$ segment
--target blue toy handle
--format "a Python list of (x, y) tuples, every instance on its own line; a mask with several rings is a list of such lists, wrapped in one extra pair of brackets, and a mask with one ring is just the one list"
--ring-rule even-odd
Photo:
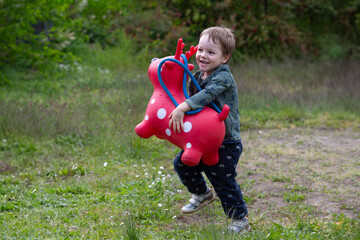
[[(161, 68), (163, 64), (167, 61), (171, 61), (176, 63), (184, 69), (183, 82), (183, 92), (186, 98), (186, 99), (190, 98), (186, 90), (186, 82), (187, 76), (188, 74), (198, 90), (200, 91), (202, 90), (200, 86), (198, 84), (195, 78), (192, 74), (188, 68), (188, 62), (186, 57), (184, 54), (180, 54), (184, 61), (184, 64), (182, 63), (178, 60), (171, 58), (167, 58), (162, 61), (158, 66), (157, 72), (158, 76), (159, 83), (170, 98), (173, 103), (176, 107), (179, 105), (166, 86), (163, 81), (161, 75)], [(192, 115), (198, 113), (204, 108), (200, 108), (195, 110), (186, 112), (185, 114)], [(210, 103), (219, 114), (221, 111), (212, 101), (211, 104)]]

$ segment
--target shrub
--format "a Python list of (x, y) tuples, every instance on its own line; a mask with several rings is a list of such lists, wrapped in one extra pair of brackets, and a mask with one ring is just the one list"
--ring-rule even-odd
[(6, 1), (1, 1), (0, 16), (0, 67), (7, 65), (11, 65), (23, 67), (32, 67), (43, 68), (52, 63), (68, 60), (72, 61), (75, 56), (64, 49), (76, 39), (75, 31), (81, 26), (80, 21), (70, 17), (71, 0), (56, 1), (44, 0), (24, 1), (20, 0)]

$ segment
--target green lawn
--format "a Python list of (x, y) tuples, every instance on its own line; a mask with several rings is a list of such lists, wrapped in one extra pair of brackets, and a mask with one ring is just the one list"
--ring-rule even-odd
[[(24, 72), (9, 69), (4, 72), (11, 81), (0, 89), (0, 230), (2, 239), (229, 239), (237, 239), (239, 237), (223, 233), (228, 223), (218, 201), (196, 214), (187, 216), (181, 214), (179, 210), (190, 196), (173, 171), (172, 161), (178, 149), (167, 142), (154, 138), (146, 140), (137, 137), (133, 129), (143, 117), (148, 100), (152, 93), (152, 87), (147, 77), (147, 68), (132, 66), (128, 60), (95, 49), (92, 58), (73, 66), (61, 65), (56, 71), (45, 73)], [(241, 126), (244, 149), (238, 168), (238, 179), (249, 206), (252, 231), (246, 235), (245, 239), (360, 239), (359, 201), (359, 185), (360, 93), (358, 62), (312, 62), (289, 60), (282, 63), (270, 63), (255, 61), (231, 65), (239, 88)]]

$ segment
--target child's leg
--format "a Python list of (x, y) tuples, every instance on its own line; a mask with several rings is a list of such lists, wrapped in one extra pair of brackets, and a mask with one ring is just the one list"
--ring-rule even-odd
[(217, 194), (221, 201), (225, 214), (229, 217), (235, 219), (240, 219), (248, 214), (247, 207), (242, 194), (241, 189), (235, 179), (236, 175), (236, 166), (238, 162), (240, 156), (242, 152), (242, 147), (241, 143), (237, 144), (223, 144), (219, 151), (219, 163), (213, 166), (204, 166), (204, 170), (209, 180), (213, 186)]
[(182, 149), (175, 158), (174, 161), (174, 168), (179, 177), (181, 181), (187, 188), (190, 193), (197, 194), (202, 194), (206, 192), (207, 190), (206, 182), (201, 173), (202, 171), (200, 165), (194, 166), (190, 166), (186, 165), (181, 161), (181, 157), (183, 153)]

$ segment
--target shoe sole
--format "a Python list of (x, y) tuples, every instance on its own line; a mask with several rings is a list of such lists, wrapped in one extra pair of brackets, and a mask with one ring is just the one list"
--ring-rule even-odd
[(205, 203), (201, 205), (197, 208), (192, 211), (186, 211), (186, 212), (182, 210), (180, 211), (185, 214), (190, 214), (195, 212), (201, 209), (211, 203), (215, 200), (216, 196), (217, 195), (213, 194), (213, 198), (209, 200), (207, 200), (204, 202)]

